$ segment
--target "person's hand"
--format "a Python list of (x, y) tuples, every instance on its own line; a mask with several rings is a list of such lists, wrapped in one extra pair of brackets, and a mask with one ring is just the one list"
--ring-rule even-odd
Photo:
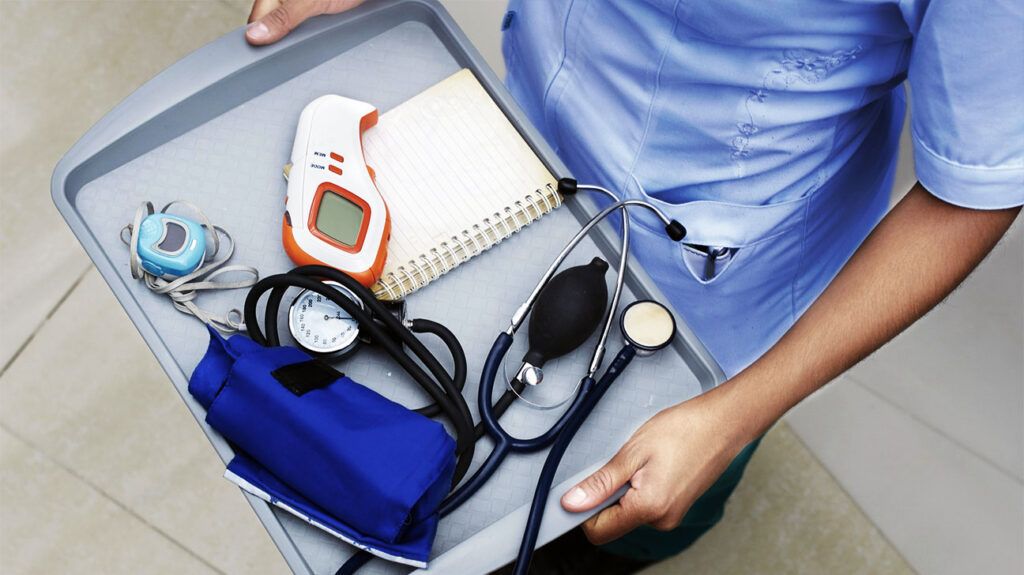
[(712, 485), (743, 446), (742, 440), (730, 440), (723, 426), (727, 424), (712, 405), (713, 398), (702, 396), (660, 412), (638, 429), (630, 439), (607, 464), (564, 494), (561, 500), (563, 507), (570, 512), (582, 512), (595, 508), (628, 482), (630, 487), (619, 501), (603, 510), (582, 525), (588, 539), (595, 544), (603, 544), (623, 536), (637, 527), (646, 524), (660, 530), (669, 530), (677, 526), (694, 501)]
[(246, 40), (252, 45), (264, 45), (276, 42), (282, 38), (301, 23), (311, 17), (322, 14), (336, 14), (350, 9), (362, 4), (364, 0), (255, 0), (248, 20), (249, 24), (246, 33)]

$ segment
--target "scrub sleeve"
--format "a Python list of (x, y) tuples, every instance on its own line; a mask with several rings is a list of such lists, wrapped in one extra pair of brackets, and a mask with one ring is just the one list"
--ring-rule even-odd
[(976, 209), (1001, 209), (1024, 204), (1024, 113), (1020, 109), (1024, 90), (1024, 4), (1010, 1), (988, 2), (933, 1), (929, 2), (902, 2), (901, 9), (914, 37), (908, 74), (911, 91), (911, 126), (916, 174), (922, 185), (933, 195), (951, 204)]

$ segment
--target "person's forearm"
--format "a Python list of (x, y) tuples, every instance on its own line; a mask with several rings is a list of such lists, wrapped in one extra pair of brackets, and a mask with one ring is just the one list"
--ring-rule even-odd
[(760, 435), (794, 405), (896, 336), (952, 292), (998, 242), (1019, 212), (1019, 208), (991, 211), (974, 210), (957, 207), (934, 198), (919, 183), (880, 223), (819, 298), (774, 347), (759, 360), (725, 384), (704, 396), (723, 419), (723, 429), (732, 429), (735, 445), (740, 446)]

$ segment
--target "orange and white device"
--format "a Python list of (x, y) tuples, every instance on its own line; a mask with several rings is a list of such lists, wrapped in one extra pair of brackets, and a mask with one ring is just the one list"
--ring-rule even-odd
[(290, 167), (286, 167), (288, 182), (283, 228), (283, 242), (286, 253), (298, 265), (319, 264), (335, 268), (353, 277), (366, 287), (374, 284), (382, 273), (387, 254), (387, 244), (390, 234), (390, 218), (386, 203), (375, 185), (374, 172), (365, 162), (362, 145), (362, 134), (377, 123), (378, 110), (367, 103), (335, 95), (325, 95), (308, 104), (301, 114), (292, 151)]

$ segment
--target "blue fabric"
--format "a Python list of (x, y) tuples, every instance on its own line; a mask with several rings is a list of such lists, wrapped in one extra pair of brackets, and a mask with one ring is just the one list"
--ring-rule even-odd
[(387, 399), (346, 377), (300, 395), (293, 394), (270, 374), (276, 369), (311, 359), (302, 351), (289, 347), (261, 347), (240, 334), (225, 340), (211, 328), (209, 349), (190, 379), (189, 391), (207, 410), (206, 422), (249, 458), (233, 461), (230, 471), (329, 526), (359, 544), (382, 549), (391, 554), (426, 561), (438, 522), (437, 507), (448, 491), (455, 466), (455, 443), (440, 424)]
[[(326, 528), (350, 543), (385, 559), (419, 567), (426, 567), (438, 524), (438, 516), (434, 514), (423, 520), (409, 524), (404, 530), (400, 539), (395, 541), (384, 541), (357, 531), (287, 485), (245, 454), (239, 453), (228, 465), (227, 472), (245, 481), (243, 488), (277, 506), (283, 506), (291, 512), (321, 528)], [(425, 499), (436, 497), (443, 499), (448, 490), (448, 485), (435, 484)]]
[(979, 4), (952, 0), (883, 0), (768, 2), (749, 0), (699, 2), (694, 0), (546, 1), (511, 0), (503, 25), (508, 88), (580, 182), (601, 183), (624, 196), (654, 200), (687, 226), (689, 243), (736, 249), (711, 279), (704, 279), (701, 255), (667, 240), (649, 215), (635, 211), (641, 222), (634, 253), (729, 375), (735, 374), (767, 350), (824, 289), (887, 209), (905, 103), (902, 83), (909, 74), (913, 101), (912, 133), (918, 177), (933, 194), (957, 205), (985, 209), (1024, 204), (1024, 115), (1019, 112), (1019, 95), (1024, 92), (1024, 9), (1019, 1), (996, 0)]

